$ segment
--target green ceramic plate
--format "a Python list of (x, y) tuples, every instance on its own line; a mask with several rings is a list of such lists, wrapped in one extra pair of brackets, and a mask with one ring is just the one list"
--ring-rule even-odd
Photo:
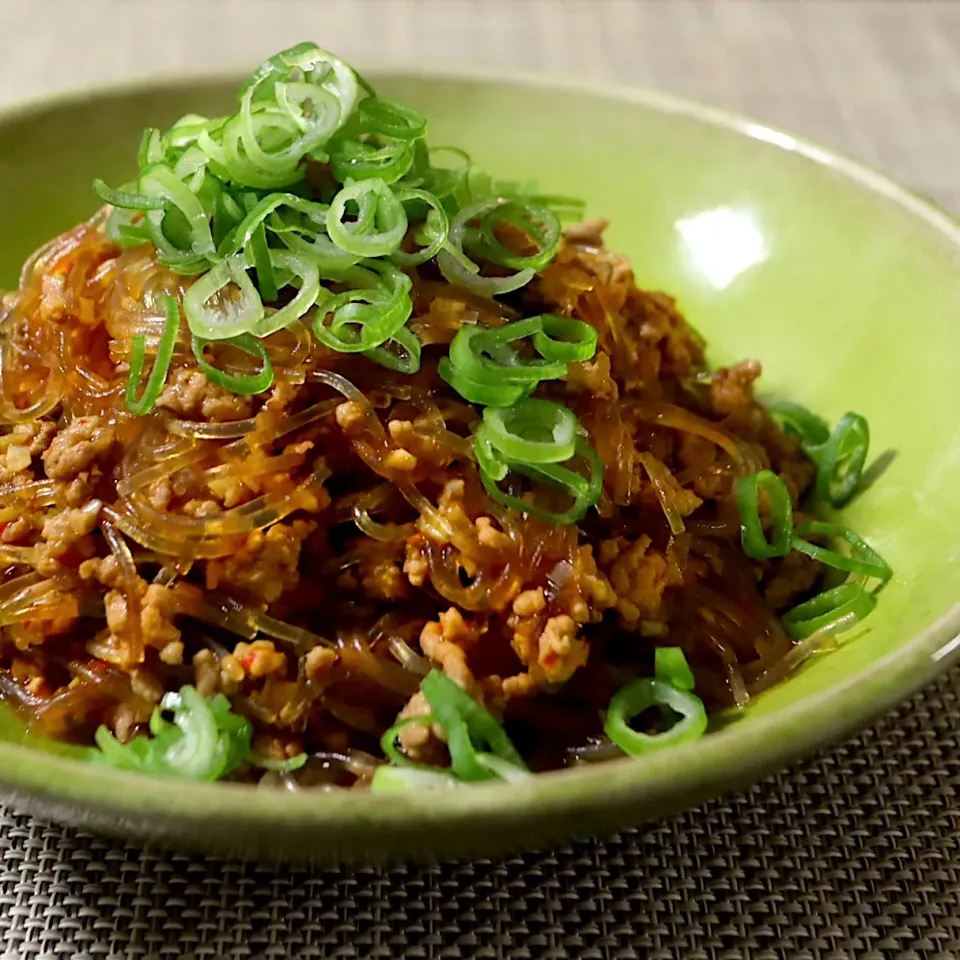
[[(852, 407), (870, 418), (874, 448), (889, 465), (878, 481), (847, 510), (851, 522), (891, 562), (897, 574), (859, 636), (756, 703), (742, 720), (690, 746), (652, 756), (537, 777), (528, 785), (475, 787), (437, 794), (398, 796), (288, 794), (232, 785), (191, 785), (114, 773), (20, 744), (15, 729), (0, 746), (0, 783), (6, 800), (41, 816), (90, 828), (229, 854), (319, 860), (486, 855), (637, 823), (742, 785), (853, 730), (942, 671), (960, 644), (960, 495), (960, 227), (940, 211), (879, 175), (784, 133), (706, 108), (641, 91), (586, 87), (533, 78), (497, 83), (477, 78), (388, 73), (375, 78), (386, 94), (417, 106), (429, 116), (433, 143), (459, 143), (498, 176), (539, 179), (544, 190), (586, 197), (590, 214), (610, 217), (609, 243), (631, 255), (640, 283), (676, 293), (689, 318), (714, 343), (714, 359), (761, 357), (766, 392), (795, 398), (833, 420)], [(121, 183), (130, 170), (142, 126), (162, 126), (184, 112), (222, 113), (237, 83), (233, 78), (148, 85), (31, 107), (0, 120), (0, 196), (4, 213), (0, 284), (10, 286), (24, 257), (38, 244), (93, 212), (92, 177)]]

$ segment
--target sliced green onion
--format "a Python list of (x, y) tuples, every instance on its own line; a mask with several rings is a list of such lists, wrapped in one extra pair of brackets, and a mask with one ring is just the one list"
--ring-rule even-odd
[(393, 184), (406, 175), (411, 168), (414, 158), (414, 149), (411, 143), (401, 140), (379, 145), (348, 138), (340, 138), (330, 143), (330, 167), (334, 177), (342, 183), (352, 180), (379, 179), (388, 184)]
[[(218, 246), (218, 254), (222, 257), (227, 258), (245, 249), (261, 225), (273, 214), (277, 214), (285, 207), (307, 218), (315, 225), (314, 233), (323, 228), (329, 206), (313, 202), (288, 192), (273, 192), (262, 198), (242, 217), (240, 222), (230, 234), (228, 239)], [(270, 230), (277, 233), (276, 224), (271, 220)]]
[(394, 261), (403, 266), (411, 266), (423, 263), (433, 258), (439, 251), (447, 239), (449, 228), (449, 221), (446, 213), (436, 197), (431, 193), (417, 189), (398, 188), (394, 191), (397, 198), (403, 204), (419, 201), (428, 207), (424, 223), (416, 235), (417, 241), (425, 244), (421, 249), (410, 253), (398, 248), (391, 256)]
[(477, 749), (485, 747), (496, 756), (523, 770), (527, 769), (524, 761), (497, 720), (452, 680), (435, 668), (421, 681), (421, 689), (430, 706), (433, 715), (446, 733), (451, 760), (451, 769), (458, 779), (467, 781), (489, 779), (492, 772), (477, 761)]
[(475, 382), (496, 385), (507, 383), (536, 383), (541, 380), (561, 378), (567, 374), (567, 367), (565, 363), (540, 359), (525, 359), (508, 344), (534, 335), (542, 329), (541, 319), (537, 317), (506, 324), (499, 328), (488, 328), (475, 325), (464, 325), (458, 331), (450, 345), (449, 352), (450, 361), (458, 375)]
[[(561, 230), (559, 222), (555, 215), (545, 208), (522, 202), (510, 201), (496, 205), (486, 213), (479, 229), (480, 242), (477, 247), (484, 259), (499, 265), (518, 270), (530, 268), (538, 272), (552, 261), (559, 248), (561, 237)], [(537, 253), (529, 255), (519, 254), (504, 245), (496, 231), (505, 226), (509, 226), (522, 233), (529, 243), (537, 247)]]
[(284, 773), (295, 771), (303, 767), (309, 759), (307, 754), (303, 753), (283, 759), (278, 759), (251, 753), (248, 759), (253, 766), (270, 771)]
[[(184, 309), (192, 333), (209, 340), (226, 339), (251, 331), (264, 318), (264, 308), (259, 294), (247, 275), (246, 264), (243, 254), (237, 254), (219, 263), (192, 284), (184, 298)], [(238, 295), (234, 295), (226, 289), (234, 284), (238, 290)]]
[(533, 775), (526, 766), (521, 767), (494, 754), (483, 752), (476, 752), (476, 761), (478, 765), (492, 773), (500, 779), (510, 783), (519, 783), (529, 780)]
[(832, 432), (823, 420), (800, 405), (787, 401), (777, 401), (767, 406), (771, 415), (786, 431), (800, 438), (802, 450), (819, 466), (814, 491), (816, 498), (838, 508), (844, 506), (853, 496), (860, 482), (869, 449), (869, 426), (865, 418), (853, 412), (845, 413)]
[(807, 448), (815, 448), (825, 443), (831, 433), (825, 421), (799, 404), (789, 401), (773, 401), (766, 407), (771, 416), (787, 432), (797, 437), (807, 453)]
[[(192, 686), (185, 686), (177, 693), (167, 693), (149, 721), (152, 737), (140, 734), (127, 744), (120, 744), (107, 728), (102, 726), (97, 730), (95, 738), (99, 749), (89, 753), (91, 760), (119, 768), (149, 774), (205, 781), (215, 780), (229, 773), (249, 758), (253, 726), (248, 721), (232, 712), (229, 701), (221, 694), (210, 700), (203, 699)], [(173, 724), (163, 718), (162, 711), (173, 711)]]
[[(356, 267), (346, 275), (348, 282), (357, 283), (357, 287), (344, 293), (332, 296), (318, 307), (314, 325), (314, 333), (320, 341), (332, 349), (344, 352), (363, 352), (380, 346), (395, 336), (412, 314), (412, 302), (409, 295), (412, 280), (387, 261), (374, 261), (369, 268)], [(328, 315), (333, 315), (328, 327), (323, 322)]]
[(443, 357), (438, 364), (438, 375), (469, 402), (483, 405), (508, 406), (527, 396), (537, 384), (490, 384), (472, 380), (458, 372), (453, 366), (448, 357)]
[[(796, 528), (792, 543), (794, 548), (827, 565), (837, 569), (879, 579), (885, 583), (892, 577), (892, 568), (871, 546), (850, 529), (842, 525), (817, 521), (809, 521)], [(803, 538), (809, 535), (818, 535), (832, 537), (846, 541), (852, 548), (851, 555), (847, 556), (830, 549), (809, 542)]]
[(410, 767), (402, 767), (385, 764), (376, 768), (370, 784), (370, 790), (374, 793), (393, 793), (419, 789), (431, 790), (456, 788), (462, 785), (453, 775), (428, 768)]
[[(299, 131), (289, 114), (277, 108), (262, 108), (257, 113), (239, 114), (230, 118), (224, 126), (219, 147), (228, 180), (234, 184), (257, 189), (269, 189), (288, 188), (303, 179), (306, 169), (298, 162), (302, 154), (298, 141)], [(285, 152), (278, 149), (272, 163), (262, 164), (248, 155), (245, 143), (258, 144), (262, 138), (265, 142), (276, 141)], [(267, 155), (260, 147), (253, 147), (260, 156)], [(203, 141), (197, 141), (203, 147)]]
[(278, 292), (276, 278), (267, 243), (266, 232), (262, 221), (257, 227), (250, 239), (249, 249), (256, 272), (259, 293), (263, 301), (271, 302), (277, 300)]
[(131, 413), (137, 416), (148, 414), (154, 407), (167, 377), (179, 330), (180, 322), (179, 306), (174, 298), (168, 294), (163, 294), (158, 298), (166, 310), (166, 317), (153, 366), (140, 399), (135, 398), (145, 360), (145, 338), (143, 334), (134, 334), (131, 345), (130, 370), (125, 394), (126, 404)]
[(273, 313), (265, 313), (253, 326), (251, 332), (258, 337), (266, 337), (286, 327), (304, 315), (317, 301), (322, 289), (316, 264), (302, 256), (285, 251), (270, 249), (268, 253), (272, 271), (285, 271), (292, 275), (299, 289), (297, 295), (284, 306)]
[(421, 362), (421, 342), (409, 328), (403, 326), (386, 341), (378, 347), (365, 351), (363, 355), (384, 367), (404, 374), (411, 375), (419, 371)]
[(274, 380), (274, 373), (265, 347), (260, 339), (248, 333), (243, 333), (228, 339), (220, 339), (214, 342), (230, 345), (260, 360), (261, 368), (258, 373), (251, 375), (241, 375), (229, 374), (214, 367), (203, 358), (204, 348), (214, 341), (195, 335), (192, 338), (192, 348), (200, 370), (208, 380), (227, 390), (240, 395), (252, 395), (262, 393), (272, 385)]
[(343, 119), (337, 99), (327, 91), (321, 89), (312, 84), (300, 82), (276, 83), (274, 93), (278, 104), (291, 118), (303, 136), (296, 145), (296, 149), (302, 151), (301, 156), (315, 151), (320, 145), (325, 143), (342, 124)]
[[(241, 334), (225, 340), (212, 341), (195, 335), (192, 338), (192, 348), (200, 370), (210, 381), (232, 392), (243, 395), (249, 395), (261, 393), (273, 384), (273, 371), (265, 349), (258, 339), (250, 334)], [(212, 343), (230, 345), (261, 360), (261, 369), (256, 375), (235, 375), (219, 370), (203, 358), (203, 350)]]
[(564, 462), (573, 456), (577, 438), (578, 419), (569, 408), (551, 401), (528, 398), (507, 407), (487, 407), (483, 413), (483, 421), (493, 445), (508, 459), (530, 464), (546, 464)]
[(142, 168), (163, 159), (164, 149), (160, 132), (157, 128), (146, 128), (143, 132), (138, 150), (137, 159), (138, 167)]
[[(753, 559), (765, 559), (787, 555), (792, 548), (793, 524), (793, 507), (789, 492), (784, 482), (770, 470), (763, 470), (741, 479), (737, 484), (736, 493), (741, 522), (741, 539), (744, 552)], [(766, 539), (760, 517), (759, 494), (762, 489), (767, 495), (773, 520), (773, 535), (771, 541)]]
[[(495, 476), (481, 468), (480, 477), (485, 490), (491, 498), (502, 505), (520, 512), (533, 515), (556, 525), (564, 526), (576, 523), (598, 502), (602, 490), (603, 466), (597, 454), (585, 440), (578, 438), (574, 457), (585, 464), (588, 472), (587, 476), (562, 464), (544, 464), (534, 465), (511, 460), (505, 463), (508, 468), (535, 481), (560, 489), (572, 497), (574, 501), (567, 510), (559, 512), (550, 511), (526, 500), (507, 493), (498, 486)], [(475, 448), (480, 462), (482, 445), (478, 442)]]
[(358, 109), (359, 117), (364, 126), (371, 131), (391, 138), (403, 140), (415, 140), (426, 136), (427, 124), (426, 118), (419, 112), (396, 102), (375, 96), (371, 96), (360, 101)]
[[(147, 167), (141, 172), (138, 184), (138, 192), (154, 198), (162, 198), (179, 211), (185, 219), (190, 235), (190, 250), (196, 257), (213, 257), (215, 250), (208, 214), (195, 194), (162, 162)], [(159, 228), (163, 217), (169, 216), (170, 211), (149, 210), (145, 213), (148, 220)]]
[(542, 329), (534, 334), (533, 340), (535, 348), (545, 360), (566, 363), (580, 362), (592, 359), (596, 353), (598, 338), (598, 332), (593, 326), (582, 321), (552, 314), (544, 314), (539, 317)]
[(657, 647), (655, 653), (655, 679), (668, 684), (680, 690), (691, 691), (695, 688), (695, 677), (690, 668), (683, 650), (678, 647)]
[(468, 229), (473, 222), (483, 220), (493, 209), (508, 202), (499, 198), (474, 203), (460, 210), (452, 220), (447, 242), (437, 256), (437, 262), (442, 274), (449, 282), (484, 296), (492, 297), (515, 290), (527, 284), (536, 275), (536, 269), (525, 268), (508, 277), (483, 277), (479, 275), (479, 269), (469, 258), (463, 249)]
[[(618, 691), (611, 700), (604, 721), (604, 730), (608, 737), (628, 755), (636, 756), (693, 741), (703, 735), (707, 726), (707, 715), (702, 701), (692, 693), (657, 679), (639, 679)], [(630, 721), (653, 706), (666, 707), (680, 715), (680, 719), (666, 731), (658, 734), (643, 734), (631, 728)]]
[(850, 501), (859, 486), (869, 448), (869, 427), (865, 417), (848, 411), (840, 420), (824, 444), (812, 455), (818, 464), (818, 471), (815, 486), (815, 495), (838, 509)]
[[(332, 240), (347, 252), (363, 257), (389, 256), (398, 249), (407, 229), (407, 218), (402, 203), (381, 179), (368, 179), (349, 183), (334, 198), (326, 219), (327, 231)], [(352, 201), (358, 205), (360, 212), (355, 222), (344, 222), (347, 206)]]
[(359, 95), (359, 85), (357, 73), (341, 59), (310, 42), (302, 42), (271, 57), (259, 66), (238, 92), (240, 101), (249, 95), (253, 99), (260, 97), (268, 99), (274, 95), (273, 86), (276, 82), (300, 77), (334, 96), (339, 104), (341, 117), (345, 120), (353, 110)]
[(490, 431), (486, 424), (480, 423), (474, 437), (474, 444), (477, 463), (482, 475), (495, 484), (507, 477), (510, 469), (509, 463), (500, 453), (497, 449)]
[(102, 180), (98, 178), (93, 181), (93, 189), (103, 202), (118, 208), (136, 210), (161, 210), (166, 209), (172, 204), (167, 196), (151, 196), (139, 193), (112, 189)]
[(877, 601), (861, 584), (849, 581), (827, 590), (789, 610), (782, 616), (781, 621), (789, 635), (797, 639), (802, 639), (828, 627), (837, 622), (849, 618), (854, 622), (862, 620), (875, 608)]
[(223, 249), (244, 218), (244, 211), (234, 197), (226, 191), (222, 191), (216, 200), (212, 224), (213, 237), (218, 251), (218, 257), (224, 257)]
[(337, 246), (326, 234), (316, 234), (309, 240), (292, 230), (280, 232), (274, 227), (284, 245), (297, 255), (307, 258), (317, 266), (326, 279), (342, 281), (349, 270), (357, 265), (362, 257), (351, 254)]
[(405, 717), (400, 719), (382, 735), (380, 742), (381, 748), (385, 756), (395, 765), (407, 767), (415, 767), (421, 769), (432, 769), (411, 760), (397, 748), (396, 742), (401, 731), (408, 726), (415, 725), (430, 727), (437, 722), (435, 717), (431, 715), (416, 715)]

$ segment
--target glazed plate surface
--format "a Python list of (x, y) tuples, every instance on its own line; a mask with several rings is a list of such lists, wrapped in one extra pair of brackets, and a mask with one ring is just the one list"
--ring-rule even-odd
[[(491, 855), (638, 823), (745, 784), (854, 730), (946, 668), (960, 642), (960, 495), (960, 228), (945, 214), (881, 176), (787, 134), (706, 108), (643, 91), (579, 86), (533, 76), (500, 83), (469, 76), (368, 71), (381, 93), (420, 108), (429, 118), (431, 143), (461, 145), (498, 178), (539, 181), (544, 192), (582, 196), (590, 214), (611, 219), (607, 243), (631, 256), (639, 285), (669, 291), (710, 343), (714, 362), (757, 356), (763, 362), (762, 395), (790, 397), (833, 421), (852, 408), (870, 420), (873, 454), (887, 465), (880, 478), (844, 511), (851, 525), (870, 541), (896, 570), (874, 613), (855, 636), (752, 705), (743, 718), (694, 744), (651, 756), (536, 777), (530, 784), (478, 786), (440, 793), (379, 796), (294, 794), (230, 785), (201, 785), (136, 777), (88, 765), (24, 743), (16, 724), (0, 719), (0, 796), (17, 807), (67, 824), (221, 854), (322, 861)], [(163, 126), (185, 112), (225, 113), (237, 77), (146, 84), (33, 106), (0, 117), (0, 197), (5, 227), (0, 248), (0, 288), (13, 287), (20, 263), (35, 247), (94, 212), (93, 177), (117, 184), (130, 176), (142, 127)]]

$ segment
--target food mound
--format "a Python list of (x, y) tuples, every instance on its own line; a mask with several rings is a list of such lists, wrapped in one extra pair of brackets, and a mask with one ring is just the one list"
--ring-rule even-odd
[[(37, 733), (76, 744), (79, 756), (127, 770), (203, 780), (236, 779), (300, 788), (392, 790), (524, 778), (534, 772), (665, 748), (703, 735), (710, 711), (741, 706), (869, 612), (891, 568), (850, 529), (815, 518), (818, 505), (841, 506), (854, 495), (868, 451), (867, 422), (847, 413), (834, 428), (790, 402), (762, 407), (753, 395), (759, 362), (709, 370), (702, 341), (667, 295), (639, 290), (625, 258), (604, 248), (602, 220), (561, 228), (582, 213), (576, 199), (538, 195), (533, 185), (493, 181), (460, 150), (427, 148), (425, 117), (380, 96), (343, 61), (308, 43), (270, 58), (241, 89), (237, 113), (215, 120), (188, 114), (167, 131), (145, 131), (136, 180), (118, 189), (95, 183), (105, 208), (34, 254), (2, 308), (0, 344), (0, 698)], [(848, 579), (819, 584), (825, 565)]]

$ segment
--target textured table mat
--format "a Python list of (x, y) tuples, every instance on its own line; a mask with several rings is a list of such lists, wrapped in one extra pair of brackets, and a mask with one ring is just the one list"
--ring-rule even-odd
[[(580, 958), (594, 960), (621, 958), (960, 958), (960, 674), (958, 669), (861, 737), (730, 800), (714, 802), (671, 821), (599, 842), (503, 861), (388, 870), (279, 871), (140, 850), (0, 812), (0, 957), (49, 957)], [(872, 163), (960, 211), (960, 0), (832, 0), (162, 0), (0, 0), (0, 104), (121, 77), (248, 63), (307, 36), (357, 60), (464, 62), (548, 70), (651, 84), (743, 111), (823, 141)]]

